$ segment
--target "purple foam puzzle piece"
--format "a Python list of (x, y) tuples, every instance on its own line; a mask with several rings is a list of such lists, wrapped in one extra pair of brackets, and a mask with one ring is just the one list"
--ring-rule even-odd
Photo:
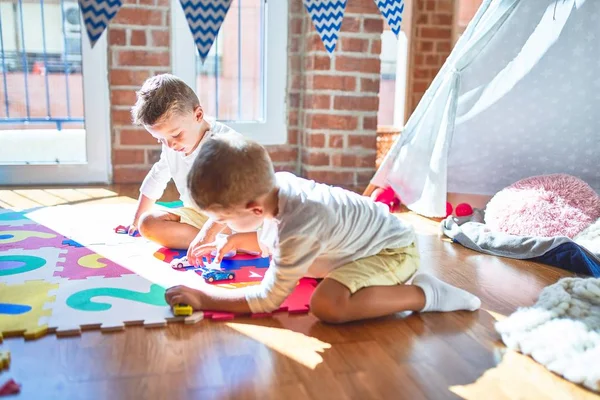
[[(63, 267), (61, 271), (55, 271), (54, 276), (70, 279), (84, 279), (95, 276), (108, 277), (118, 277), (135, 273), (100, 255), (85, 247), (69, 247), (64, 262), (59, 262), (59, 267)], [(95, 265), (96, 261), (99, 264), (104, 264), (104, 266), (99, 268), (87, 267), (81, 264), (91, 263)]]
[[(36, 224), (29, 225), (24, 225), (16, 227), (4, 226), (0, 227), (0, 235), (4, 236), (4, 239), (0, 239), (0, 244), (2, 250), (15, 249), (38, 249), (44, 247), (63, 247), (62, 241), (64, 237), (52, 230), (42, 225)], [(39, 232), (40, 236), (36, 236)]]

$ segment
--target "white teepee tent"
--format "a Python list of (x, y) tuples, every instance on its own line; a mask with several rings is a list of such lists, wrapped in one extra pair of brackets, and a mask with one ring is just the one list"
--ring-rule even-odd
[(371, 182), (379, 187), (391, 186), (410, 209), (427, 216), (445, 216), (446, 194), (451, 193), (491, 195), (522, 178), (551, 173), (566, 173), (580, 177), (600, 193), (600, 41), (600, 0), (485, 0), (411, 117), (404, 130), (387, 155)]

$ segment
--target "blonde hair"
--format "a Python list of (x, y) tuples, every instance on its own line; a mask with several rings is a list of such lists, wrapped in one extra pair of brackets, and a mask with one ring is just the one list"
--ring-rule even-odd
[(152, 126), (168, 118), (174, 114), (184, 114), (188, 112), (193, 112), (200, 104), (198, 97), (192, 89), (182, 79), (170, 74), (162, 74), (148, 78), (137, 93), (137, 100), (131, 111), (134, 124), (141, 125)]
[(275, 186), (275, 178), (273, 165), (266, 149), (258, 143), (248, 139), (237, 133), (225, 133), (212, 136), (203, 143), (188, 175), (188, 188), (192, 199), (200, 209), (217, 208), (227, 209), (237, 206), (245, 206), (250, 202), (270, 192)]

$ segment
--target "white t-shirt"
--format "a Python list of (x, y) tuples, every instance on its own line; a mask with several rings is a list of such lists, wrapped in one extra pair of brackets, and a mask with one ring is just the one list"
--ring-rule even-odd
[(344, 189), (314, 182), (297, 177), (287, 172), (280, 172), (275, 174), (279, 190), (278, 215), (273, 219), (266, 219), (259, 234), (259, 242), (271, 251), (273, 256), (271, 264), (259, 286), (245, 288), (245, 297), (253, 313), (270, 312), (278, 308), (288, 295), (292, 292), (301, 277), (323, 278), (330, 272), (350, 262), (377, 254), (383, 249), (406, 247), (414, 242), (415, 234), (412, 227), (391, 214), (386, 206), (380, 203), (376, 203), (369, 198)]
[[(200, 145), (188, 155), (176, 151), (163, 144), (161, 155), (159, 161), (155, 163), (145, 178), (140, 188), (141, 193), (151, 199), (158, 200), (163, 194), (169, 181), (173, 179), (182, 201), (185, 207), (193, 207), (193, 203), (189, 196), (187, 185), (187, 176), (200, 149)], [(219, 134), (233, 131), (234, 130), (225, 125), (212, 119), (205, 118), (211, 127), (207, 134)]]

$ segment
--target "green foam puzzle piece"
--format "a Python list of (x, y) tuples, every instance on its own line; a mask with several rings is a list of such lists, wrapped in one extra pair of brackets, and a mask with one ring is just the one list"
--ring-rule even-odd
[(16, 268), (4, 269), (0, 269), (0, 276), (5, 276), (19, 274), (29, 272), (34, 270), (40, 268), (46, 264), (46, 260), (42, 258), (33, 256), (23, 255), (7, 255), (5, 256), (0, 256), (0, 262), (23, 262), (25, 265)]
[(86, 311), (105, 311), (111, 308), (112, 304), (92, 300), (95, 297), (103, 296), (119, 298), (143, 303), (156, 306), (168, 306), (164, 298), (165, 289), (158, 285), (152, 284), (148, 293), (137, 292), (125, 289), (115, 288), (97, 288), (84, 290), (71, 295), (66, 302), (69, 307), (79, 310)]

